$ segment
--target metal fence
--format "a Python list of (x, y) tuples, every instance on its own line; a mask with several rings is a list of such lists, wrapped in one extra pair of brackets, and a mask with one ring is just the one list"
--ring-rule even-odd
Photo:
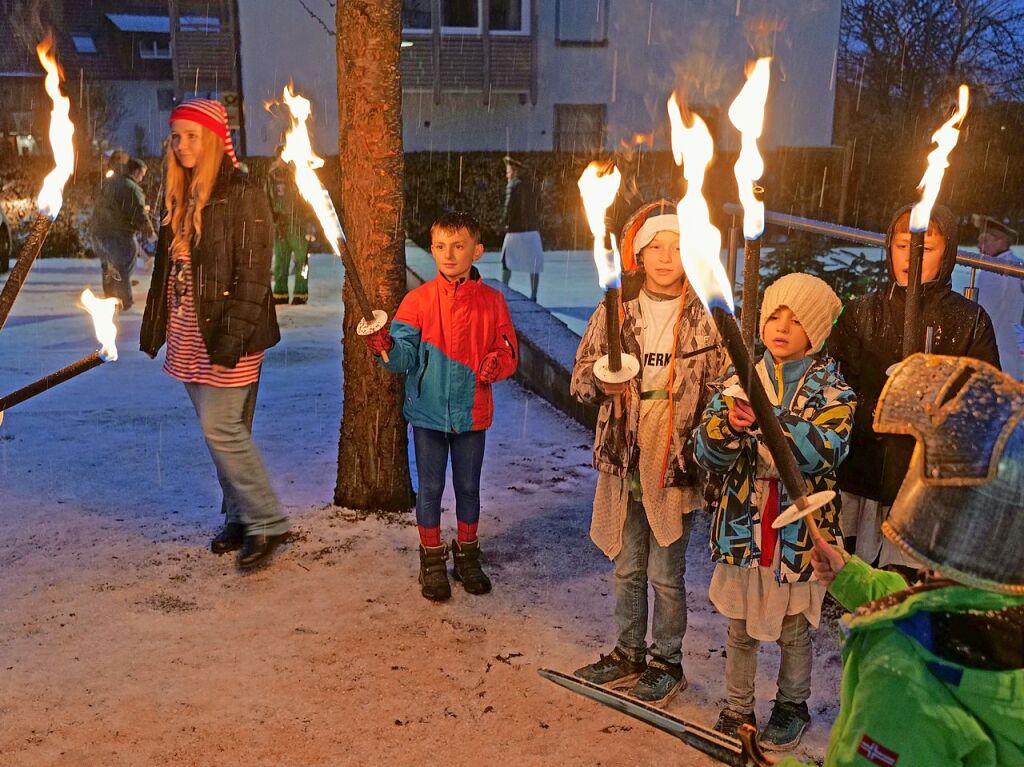
[[(885, 234), (772, 211), (766, 211), (765, 218), (767, 224), (798, 230), (863, 244), (884, 247)], [(997, 259), (963, 249), (958, 249), (957, 263), (971, 268), (969, 287), (965, 291), (966, 297), (976, 300), (975, 282), (978, 269), (1008, 276), (1024, 279), (1024, 266), (1002, 262)], [(731, 203), (724, 206), (725, 213), (731, 217), (729, 232), (727, 269), (734, 285), (743, 210), (738, 204)]]

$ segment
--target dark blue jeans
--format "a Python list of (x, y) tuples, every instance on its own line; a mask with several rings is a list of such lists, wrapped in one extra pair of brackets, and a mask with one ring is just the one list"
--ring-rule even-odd
[(456, 500), (456, 517), (459, 522), (474, 524), (478, 523), (480, 508), (480, 481), (486, 434), (484, 430), (461, 433), (450, 433), (413, 426), (414, 447), (418, 481), (418, 490), (416, 498), (416, 514), (418, 526), (422, 528), (436, 528), (440, 526), (441, 512), (441, 501), (444, 490), (449, 451), (451, 456), (453, 482)]
[(94, 245), (101, 262), (104, 293), (106, 298), (115, 297), (121, 300), (123, 309), (127, 309), (133, 305), (131, 278), (135, 267), (136, 255), (136, 244), (133, 236), (125, 235), (116, 237), (96, 239)]

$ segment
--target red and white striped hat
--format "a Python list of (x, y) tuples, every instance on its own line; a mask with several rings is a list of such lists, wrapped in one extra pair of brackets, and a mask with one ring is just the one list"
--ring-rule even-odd
[(176, 120), (189, 120), (197, 123), (209, 129), (222, 140), (225, 152), (230, 158), (235, 168), (239, 165), (234, 149), (228, 124), (228, 119), (226, 110), (222, 103), (216, 100), (197, 98), (184, 101), (172, 111), (169, 122), (170, 125)]

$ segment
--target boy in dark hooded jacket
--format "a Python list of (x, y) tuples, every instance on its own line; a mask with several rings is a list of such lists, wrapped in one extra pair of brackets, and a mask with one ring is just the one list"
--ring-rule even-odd
[[(886, 242), (890, 283), (886, 289), (857, 298), (846, 305), (829, 340), (829, 351), (838, 363), (845, 381), (858, 395), (850, 454), (839, 468), (839, 481), (843, 494), (843, 528), (845, 536), (857, 538), (856, 553), (870, 563), (881, 553), (880, 564), (910, 564), (893, 545), (881, 539), (880, 528), (906, 474), (915, 442), (910, 436), (877, 434), (872, 426), (875, 412), (890, 366), (902, 360), (905, 300), (909, 258), (909, 205), (897, 211), (887, 231)], [(921, 320), (923, 328), (932, 328), (932, 353), (975, 358), (999, 366), (999, 356), (992, 322), (982, 307), (953, 291), (951, 279), (957, 252), (957, 219), (947, 207), (935, 205), (926, 235), (922, 275)]]

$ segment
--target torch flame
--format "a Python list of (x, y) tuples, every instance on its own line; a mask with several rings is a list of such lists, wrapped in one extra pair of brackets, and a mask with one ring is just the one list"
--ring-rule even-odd
[(686, 125), (674, 93), (668, 102), (669, 115), (672, 131), (672, 145), (676, 163), (683, 166), (683, 173), (687, 183), (686, 193), (677, 208), (680, 232), (680, 249), (682, 265), (690, 283), (706, 307), (720, 306), (733, 313), (732, 289), (720, 259), (721, 245), (721, 232), (711, 223), (709, 207), (702, 191), (706, 170), (714, 155), (713, 140), (704, 121), (697, 114), (690, 114), (691, 124)]
[(91, 317), (93, 322), (96, 336), (101, 345), (100, 354), (105, 361), (115, 361), (118, 357), (116, 342), (117, 329), (114, 319), (119, 300), (115, 298), (100, 299), (94, 295), (90, 289), (85, 289), (80, 296), (80, 301)]
[(605, 164), (595, 161), (590, 163), (580, 177), (578, 183), (589, 226), (594, 238), (594, 259), (598, 272), (600, 286), (605, 289), (618, 287), (621, 274), (621, 267), (616, 247), (608, 250), (603, 246), (606, 233), (605, 215), (615, 198), (621, 182), (621, 174), (614, 164), (609, 172), (605, 168)]
[(70, 119), (70, 100), (62, 94), (60, 89), (61, 73), (53, 53), (54, 47), (52, 37), (48, 36), (36, 49), (39, 60), (46, 72), (45, 89), (53, 103), (49, 132), (49, 138), (56, 166), (46, 177), (37, 199), (37, 208), (54, 220), (58, 214), (63, 202), (63, 188), (74, 168), (74, 148), (73, 141), (74, 127)]
[(741, 150), (734, 168), (741, 203), (744, 210), (744, 237), (749, 240), (756, 239), (764, 232), (765, 204), (755, 196), (755, 185), (764, 172), (764, 163), (757, 146), (757, 139), (762, 135), (765, 105), (769, 86), (771, 58), (759, 58), (749, 73), (746, 83), (730, 107), (728, 113), (730, 121), (742, 134)]
[(290, 112), (291, 129), (286, 133), (281, 159), (292, 164), (295, 169), (295, 181), (301, 195), (311, 206), (335, 254), (341, 257), (341, 245), (346, 239), (336, 211), (327, 191), (320, 181), (315, 171), (324, 165), (324, 160), (313, 151), (306, 123), (312, 111), (309, 100), (295, 93), (290, 84), (284, 88), (283, 98)]
[(966, 116), (969, 99), (969, 90), (967, 85), (960, 85), (958, 93), (958, 104), (955, 112), (931, 137), (936, 146), (928, 155), (928, 167), (918, 187), (921, 192), (921, 200), (912, 207), (910, 218), (910, 230), (918, 232), (927, 231), (932, 209), (939, 192), (945, 169), (949, 165), (948, 160), (949, 154), (958, 142), (959, 128)]

